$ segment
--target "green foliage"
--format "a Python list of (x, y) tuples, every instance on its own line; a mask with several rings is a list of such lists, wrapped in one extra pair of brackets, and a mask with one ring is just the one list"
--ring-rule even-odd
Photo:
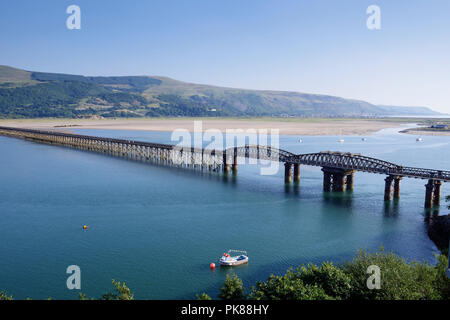
[[(104, 294), (100, 300), (134, 300), (134, 296), (131, 291), (127, 286), (125, 282), (119, 282), (113, 279), (112, 283), (114, 287), (114, 293), (108, 293)], [(0, 291), (0, 300), (13, 300), (13, 297), (8, 295), (5, 291)], [(79, 300), (94, 300), (94, 298), (88, 298), (86, 294), (82, 293), (79, 293)], [(200, 300), (209, 300), (206, 298), (212, 299), (205, 294), (203, 294), (199, 297), (203, 298)], [(46, 300), (53, 300), (50, 297)], [(25, 300), (32, 300), (30, 297)]]
[[(113, 293), (107, 293), (102, 296), (103, 301), (104, 300), (134, 300), (134, 296), (131, 292), (131, 290), (127, 287), (125, 282), (119, 282), (113, 279), (112, 283), (115, 288), (115, 292)], [(80, 298), (81, 300), (81, 295)]]
[(9, 296), (7, 295), (6, 291), (0, 291), (0, 301), (3, 300), (13, 300), (12, 294), (11, 296)]
[(13, 88), (0, 88), (0, 116), (17, 118), (24, 117), (34, 118), (35, 117), (74, 117), (78, 115), (82, 115), (84, 111), (75, 109), (82, 98), (107, 92), (107, 89), (97, 85), (92, 85), (80, 82), (49, 82), (47, 83), (40, 83), (36, 85), (31, 85)]
[(91, 84), (110, 85), (126, 85), (134, 89), (139, 91), (144, 90), (149, 86), (154, 85), (160, 85), (162, 81), (158, 79), (153, 78), (144, 76), (130, 76), (96, 77), (88, 77), (77, 75), (35, 72), (31, 73), (31, 79), (39, 81), (74, 81), (87, 83)]
[(220, 294), (219, 297), (223, 300), (242, 300), (246, 299), (245, 290), (243, 286), (242, 280), (235, 274), (230, 275), (227, 275), (224, 284), (220, 290)]
[[(194, 97), (190, 98), (183, 98), (179, 96), (167, 94), (158, 96), (154, 98), (159, 107), (148, 107), (148, 100), (143, 95), (132, 92), (128, 89), (114, 89), (104, 86), (92, 81), (74, 81), (78, 76), (69, 76), (63, 81), (66, 77), (62, 75), (55, 78), (60, 80), (27, 85), (11, 87), (6, 85), (0, 86), (0, 117), (9, 118), (63, 117), (69, 118), (86, 116), (99, 115), (105, 117), (137, 117), (148, 116), (152, 117), (169, 116), (227, 116), (233, 114), (225, 111), (221, 107), (212, 105), (208, 99)], [(82, 101), (89, 104), (80, 108)], [(46, 79), (46, 77), (39, 77), (39, 79)]]
[[(150, 109), (146, 114), (146, 116), (193, 116), (197, 117), (204, 116), (229, 116), (233, 114), (227, 111), (226, 111), (219, 105), (217, 105), (217, 101), (213, 101), (212, 99), (207, 99), (202, 97), (194, 96), (187, 98), (172, 94), (162, 94), (155, 97), (159, 101), (160, 107)], [(216, 111), (210, 111), (214, 109)]]
[[(290, 269), (283, 275), (279, 276), (271, 275), (266, 281), (258, 282), (251, 289), (247, 298), (242, 280), (235, 274), (228, 275), (220, 291), (219, 297), (224, 300), (243, 300), (248, 298), (255, 300), (317, 300), (340, 299), (409, 300), (450, 300), (450, 280), (446, 273), (448, 257), (441, 255), (437, 256), (437, 263), (434, 267), (426, 263), (413, 262), (409, 263), (392, 253), (386, 253), (382, 250), (370, 254), (361, 250), (353, 260), (345, 263), (341, 266), (337, 266), (332, 263), (324, 262), (319, 266), (312, 264), (295, 269)], [(124, 282), (112, 281), (114, 292), (104, 294), (101, 299), (106, 300), (134, 300), (134, 296)], [(367, 268), (372, 265), (377, 265), (381, 271), (381, 289), (367, 289)], [(13, 298), (4, 291), (0, 291), (0, 300), (12, 300)], [(203, 293), (196, 296), (197, 300), (212, 300), (209, 295)], [(79, 300), (94, 300), (88, 298), (86, 294), (80, 293)]]
[(306, 284), (300, 279), (298, 271), (288, 270), (284, 276), (276, 276), (272, 275), (264, 282), (257, 282), (255, 286), (251, 288), (250, 299), (259, 300), (322, 300), (333, 299), (326, 294), (324, 289), (316, 285)]
[(437, 291), (439, 292), (441, 299), (450, 300), (450, 280), (447, 274), (446, 273), (448, 265), (448, 256), (442, 255), (437, 256), (438, 262), (436, 266), (436, 276), (435, 280), (434, 285)]
[[(412, 262), (409, 264), (402, 258), (392, 253), (385, 253), (381, 250), (373, 254), (369, 254), (364, 251), (360, 251), (352, 261), (344, 264), (343, 271), (351, 277), (352, 281), (350, 297), (356, 299), (396, 300), (400, 299), (405, 300), (432, 299), (439, 299), (439, 294), (434, 285), (434, 281), (437, 275), (437, 269), (425, 263)], [(372, 265), (377, 265), (381, 271), (381, 288), (378, 290), (368, 290), (366, 282), (368, 277), (367, 268)]]
[[(29, 72), (0, 65), (0, 118), (72, 117), (82, 117), (95, 116), (111, 117), (122, 116), (126, 117), (147, 116), (151, 117), (172, 116), (210, 117), (225, 116), (254, 117), (268, 116), (295, 117), (361, 117), (377, 115), (393, 115), (436, 114), (427, 108), (410, 107), (378, 106), (362, 101), (352, 100), (331, 96), (293, 92), (244, 90), (186, 83), (167, 78), (159, 78), (143, 76), (101, 77), (89, 77), (77, 75), (36, 72)], [(95, 98), (101, 98), (103, 102), (98, 102)], [(86, 105), (87, 101), (93, 105)]]
[(196, 295), (196, 299), (199, 300), (212, 300), (210, 296), (205, 293), (203, 293), (199, 295), (199, 294)]
[(329, 262), (325, 262), (319, 267), (313, 264), (308, 264), (308, 267), (302, 266), (297, 272), (299, 278), (307, 285), (316, 285), (324, 289), (325, 293), (330, 296), (345, 299), (349, 298), (349, 296), (351, 285), (351, 278), (340, 268)]
[(87, 300), (94, 300), (94, 298), (88, 298), (86, 294), (80, 292), (79, 295), (79, 300), (84, 300), (82, 301)]
[[(266, 281), (258, 282), (251, 289), (248, 299), (263, 300), (310, 300), (343, 299), (404, 300), (425, 300), (450, 299), (450, 279), (446, 276), (447, 257), (443, 255), (437, 256), (438, 262), (435, 267), (425, 263), (413, 262), (409, 263), (404, 259), (392, 253), (385, 253), (382, 248), (377, 252), (370, 254), (361, 250), (354, 259), (338, 267), (332, 263), (324, 262), (319, 266), (312, 264), (295, 269), (290, 269), (283, 275), (279, 276), (271, 275)], [(370, 275), (366, 271), (371, 264), (379, 267), (381, 272), (381, 289), (368, 289), (367, 280)], [(224, 286), (221, 290), (221, 296), (230, 292), (232, 288), (242, 284), (242, 280), (236, 283), (237, 276), (233, 275), (233, 279), (227, 277)]]
[(106, 101), (107, 103), (112, 104), (115, 106), (119, 106), (122, 104), (120, 103), (125, 103), (129, 104), (133, 106), (142, 106), (147, 104), (147, 100), (142, 96), (141, 95), (133, 94), (122, 92), (113, 92), (111, 93), (103, 93), (96, 96), (97, 97)]

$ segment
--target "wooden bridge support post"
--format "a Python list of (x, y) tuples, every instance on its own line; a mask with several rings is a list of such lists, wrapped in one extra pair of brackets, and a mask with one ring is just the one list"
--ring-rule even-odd
[(395, 176), (394, 181), (394, 199), (400, 199), (400, 182), (402, 178), (401, 176)]
[(426, 185), (425, 184), (426, 189), (425, 202), (425, 208), (432, 208), (434, 200), (434, 180), (430, 179)]
[(294, 165), (293, 163), (294, 169), (294, 183), (299, 183), (300, 181), (300, 164), (296, 163)]
[(237, 172), (237, 165), (238, 167), (237, 158), (237, 147), (234, 147), (233, 159), (232, 170), (233, 174), (236, 174)]
[(227, 154), (225, 150), (223, 153), (223, 172), (226, 174), (228, 174), (230, 167), (230, 166), (227, 162)]
[(392, 190), (392, 182), (394, 179), (394, 177), (390, 175), (385, 178), (385, 186), (384, 199), (385, 201), (389, 201), (391, 200)]
[(286, 163), (284, 164), (285, 168), (285, 179), (284, 177), (285, 183), (289, 183), (291, 182), (292, 170), (292, 164), (290, 163)]

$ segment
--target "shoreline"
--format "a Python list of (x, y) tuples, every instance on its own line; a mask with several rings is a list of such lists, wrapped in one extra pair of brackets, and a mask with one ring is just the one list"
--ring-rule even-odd
[(406, 129), (399, 132), (402, 133), (412, 135), (434, 136), (450, 136), (450, 131), (439, 131), (425, 130), (421, 130), (418, 128), (414, 128), (410, 129)]
[(389, 121), (381, 119), (336, 119), (314, 118), (213, 118), (140, 118), (138, 119), (4, 119), (0, 120), (0, 126), (9, 126), (13, 127), (46, 130), (94, 129), (105, 130), (159, 131), (170, 132), (179, 129), (184, 129), (190, 132), (194, 132), (194, 121), (202, 121), (202, 131), (213, 129), (217, 129), (224, 133), (227, 130), (247, 130), (251, 129), (258, 130), (265, 130), (278, 129), (280, 135), (295, 135), (310, 136), (314, 135), (327, 136), (344, 136), (353, 135), (360, 136), (374, 133), (383, 129), (400, 127), (404, 122), (393, 119)]

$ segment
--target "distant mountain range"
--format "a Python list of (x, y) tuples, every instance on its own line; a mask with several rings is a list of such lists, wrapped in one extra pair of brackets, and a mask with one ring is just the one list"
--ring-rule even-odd
[(165, 77), (153, 76), (127, 76), (93, 77), (75, 75), (25, 71), (7, 66), (0, 66), (0, 118), (72, 117), (123, 117), (194, 116), (228, 116), (251, 117), (269, 116), (280, 117), (371, 117), (394, 116), (432, 116), (441, 114), (426, 107), (406, 107), (374, 105), (364, 101), (348, 99), (333, 96), (282, 91), (263, 91), (228, 88), (184, 82)]

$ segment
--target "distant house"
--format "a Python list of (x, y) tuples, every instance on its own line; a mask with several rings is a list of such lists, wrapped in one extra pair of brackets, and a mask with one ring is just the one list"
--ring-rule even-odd
[(431, 128), (436, 129), (448, 129), (448, 125), (442, 124), (434, 124), (436, 125), (432, 125)]

